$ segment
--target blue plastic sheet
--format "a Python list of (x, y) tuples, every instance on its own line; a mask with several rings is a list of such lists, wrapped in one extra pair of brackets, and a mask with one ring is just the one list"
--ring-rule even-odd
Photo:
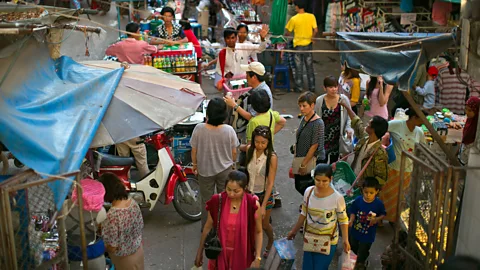
[[(349, 67), (358, 70), (362, 70), (370, 75), (377, 76), (382, 75), (387, 83), (392, 84), (399, 83), (399, 90), (408, 90), (413, 81), (414, 77), (415, 68), (437, 56), (452, 46), (454, 41), (453, 34), (412, 33), (353, 33), (339, 32), (338, 35), (337, 45), (340, 51), (361, 50), (368, 50), (365, 52), (358, 52), (354, 53), (344, 52), (341, 53), (341, 59), (342, 63), (346, 62)], [(414, 42), (415, 41), (420, 41), (422, 42), (410, 43), (405, 46), (396, 46), (402, 43)], [(387, 46), (392, 48), (383, 49), (379, 49)], [(372, 41), (374, 42), (365, 42), (366, 40)]]
[[(80, 65), (68, 57), (64, 56), (55, 61), (51, 59), (46, 45), (39, 43), (31, 37), (19, 51), (19, 44), (0, 50), (0, 76), (4, 80), (0, 87), (0, 139), (22, 163), (38, 172), (53, 175), (78, 170), (102, 119), (123, 73), (123, 68), (111, 71), (97, 69)], [(57, 208), (60, 209), (71, 185), (66, 181), (58, 181), (51, 184)]]

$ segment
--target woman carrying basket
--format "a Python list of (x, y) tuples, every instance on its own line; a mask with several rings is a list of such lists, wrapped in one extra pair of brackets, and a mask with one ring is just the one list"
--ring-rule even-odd
[[(354, 149), (355, 157), (352, 166), (355, 175), (359, 175), (363, 168), (367, 166), (356, 185), (361, 186), (365, 177), (372, 177), (377, 179), (380, 185), (384, 185), (386, 182), (388, 174), (388, 156), (386, 150), (383, 148), (381, 139), (388, 130), (388, 121), (379, 116), (374, 116), (369, 122), (367, 127), (365, 127), (362, 121), (355, 113), (349, 105), (347, 100), (343, 99), (339, 102), (345, 109), (351, 119), (352, 127), (359, 141), (358, 142)], [(373, 155), (372, 159), (369, 158)]]

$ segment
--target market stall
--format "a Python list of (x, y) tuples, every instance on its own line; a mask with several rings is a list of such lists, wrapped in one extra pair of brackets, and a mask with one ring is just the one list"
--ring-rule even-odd
[(146, 56), (145, 63), (156, 68), (172, 74), (180, 76), (181, 78), (195, 82), (199, 82), (200, 79), (197, 57), (193, 43), (189, 42), (184, 44), (170, 46), (166, 45), (160, 46), (158, 52), (154, 54)]

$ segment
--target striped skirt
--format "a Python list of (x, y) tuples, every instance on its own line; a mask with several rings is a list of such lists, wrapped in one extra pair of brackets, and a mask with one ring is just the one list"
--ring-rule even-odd
[[(400, 171), (395, 170), (393, 169), (389, 169), (388, 177), (388, 181), (386, 183), (382, 188), (380, 194), (380, 198), (384, 203), (387, 215), (386, 215), (385, 219), (391, 222), (396, 222), (398, 196), (400, 185)], [(409, 186), (411, 178), (411, 173), (405, 173), (405, 177), (403, 187), (405, 192)]]

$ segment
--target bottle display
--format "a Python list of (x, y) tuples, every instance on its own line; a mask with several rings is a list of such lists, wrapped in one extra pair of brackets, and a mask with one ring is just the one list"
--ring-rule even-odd
[(195, 53), (188, 55), (164, 56), (159, 56), (153, 57), (149, 56), (145, 56), (145, 65), (150, 65), (158, 69), (161, 69), (166, 72), (173, 73), (189, 73), (196, 72), (197, 68), (197, 64), (196, 57)]

